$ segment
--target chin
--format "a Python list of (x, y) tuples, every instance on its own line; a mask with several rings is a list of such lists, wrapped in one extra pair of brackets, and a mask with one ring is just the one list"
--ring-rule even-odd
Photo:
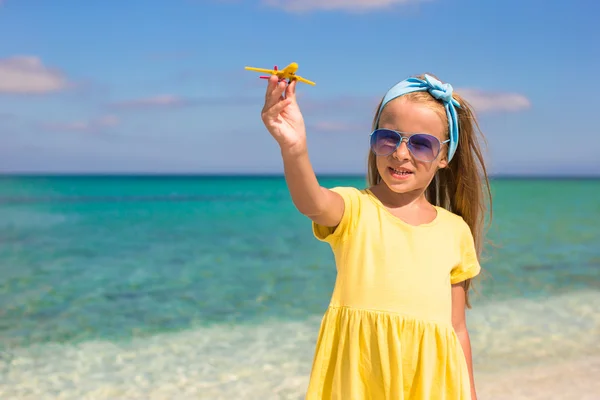
[(396, 193), (402, 193), (409, 192), (415, 190), (418, 186), (416, 178), (414, 174), (410, 174), (410, 176), (403, 177), (399, 178), (394, 177), (389, 174), (384, 175), (386, 176), (382, 176), (382, 180), (383, 180), (390, 190)]
[(395, 182), (384, 181), (391, 192), (398, 193), (398, 194), (407, 193), (414, 191), (417, 187), (413, 184), (402, 183), (402, 184)]

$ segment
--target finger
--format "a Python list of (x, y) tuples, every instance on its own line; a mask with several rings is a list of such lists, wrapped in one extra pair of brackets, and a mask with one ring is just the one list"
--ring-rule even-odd
[(279, 83), (279, 78), (275, 75), (271, 75), (269, 78), (268, 83), (265, 94), (265, 100), (266, 102), (270, 101), (270, 100), (275, 93), (276, 98), (277, 96), (276, 91), (278, 90), (280, 82)]
[(292, 80), (292, 81), (287, 87), (285, 91), (285, 97), (295, 99), (296, 92), (296, 88), (297, 80)]
[(266, 105), (265, 103), (266, 108), (270, 108), (282, 99), (282, 95), (285, 90), (285, 83), (281, 82), (278, 82), (277, 78), (276, 77), (276, 82), (269, 94), (266, 100)]
[(274, 119), (279, 116), (284, 109), (291, 104), (292, 100), (290, 99), (284, 99), (267, 110), (266, 114), (268, 118)]
[(265, 93), (265, 102), (267, 102), (269, 98), (271, 92), (272, 92), (276, 85), (278, 80), (276, 76), (275, 75), (271, 75), (268, 80), (268, 82)]

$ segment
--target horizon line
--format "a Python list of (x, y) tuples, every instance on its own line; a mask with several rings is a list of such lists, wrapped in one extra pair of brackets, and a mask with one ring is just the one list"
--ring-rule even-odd
[[(75, 177), (131, 178), (144, 177), (173, 177), (206, 178), (285, 178), (284, 172), (272, 173), (229, 173), (175, 172), (47, 172), (43, 173), (39, 172), (0, 172), (0, 177), (46, 178)], [(489, 179), (600, 179), (600, 173), (592, 174), (519, 174), (507, 174), (500, 173), (496, 174), (488, 174)], [(326, 173), (316, 173), (316, 177), (331, 178), (353, 178), (366, 179), (366, 175), (361, 173), (340, 173), (328, 172)]]

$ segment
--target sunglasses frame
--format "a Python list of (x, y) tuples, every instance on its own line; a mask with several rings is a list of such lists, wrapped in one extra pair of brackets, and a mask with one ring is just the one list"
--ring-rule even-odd
[[(440, 153), (442, 148), (443, 144), (450, 142), (450, 138), (444, 141), (440, 141), (436, 136), (426, 133), (409, 133), (397, 131), (392, 129), (384, 128), (378, 128), (369, 134), (369, 138), (370, 148), (373, 153), (377, 156), (387, 157), (395, 152), (405, 139), (407, 143), (407, 148), (414, 157), (420, 161), (425, 162), (432, 162), (436, 160)], [(415, 135), (422, 135), (430, 137), (434, 139), (439, 143), (439, 148), (437, 154), (430, 160), (423, 160), (416, 156), (409, 145), (410, 138)], [(387, 131), (392, 132), (399, 136), (398, 142), (395, 148), (388, 154), (382, 155), (375, 153), (371, 144), (372, 139), (373, 135), (380, 131)]]

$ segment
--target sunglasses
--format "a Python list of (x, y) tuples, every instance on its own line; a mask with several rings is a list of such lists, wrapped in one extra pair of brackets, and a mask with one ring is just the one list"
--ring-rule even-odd
[(377, 129), (370, 134), (370, 146), (375, 155), (380, 156), (387, 156), (395, 152), (405, 139), (407, 143), (407, 147), (413, 156), (420, 161), (431, 162), (435, 160), (439, 154), (442, 144), (450, 141), (449, 139), (441, 143), (437, 137), (429, 134), (418, 133), (407, 136), (402, 136), (401, 133), (390, 129)]

